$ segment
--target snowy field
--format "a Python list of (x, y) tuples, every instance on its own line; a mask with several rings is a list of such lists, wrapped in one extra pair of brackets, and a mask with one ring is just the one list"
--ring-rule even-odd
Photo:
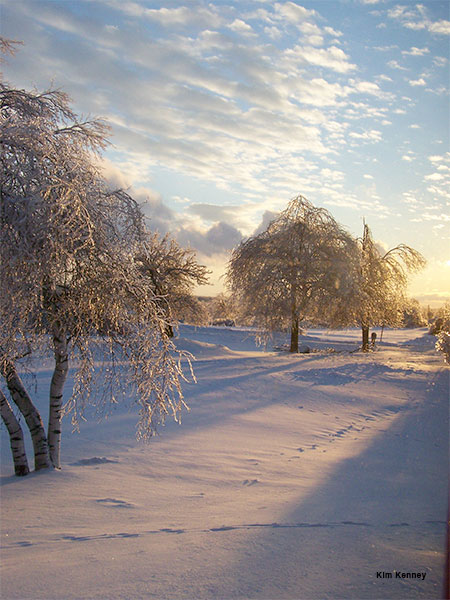
[[(84, 423), (74, 435), (67, 419), (62, 446), (63, 470), (17, 478), (13, 476), (7, 436), (2, 428), (1, 516), (2, 534), (2, 599), (222, 599), (229, 598), (352, 599), (442, 598), (448, 489), (448, 439), (449, 371), (434, 350), (434, 340), (424, 329), (387, 331), (378, 350), (367, 355), (354, 351), (359, 343), (359, 331), (328, 332), (311, 329), (302, 341), (314, 351), (297, 355), (258, 349), (249, 330), (181, 327), (177, 345), (194, 353), (197, 383), (183, 386), (191, 411), (184, 415), (182, 426), (170, 422), (147, 446), (134, 441), (136, 414), (117, 410), (107, 420)], [(45, 361), (40, 365), (34, 395), (44, 400), (51, 372)], [(402, 574), (420, 574), (420, 578), (402, 578)]]

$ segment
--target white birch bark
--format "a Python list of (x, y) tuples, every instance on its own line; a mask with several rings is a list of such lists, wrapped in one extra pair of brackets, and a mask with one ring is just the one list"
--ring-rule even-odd
[[(172, 315), (172, 297), (183, 296), (192, 289), (191, 283), (201, 283), (206, 277), (206, 268), (197, 266), (191, 251), (186, 251), (166, 238), (158, 245), (146, 232), (144, 215), (138, 203), (123, 190), (111, 191), (93, 156), (106, 147), (108, 126), (101, 120), (81, 121), (71, 109), (68, 97), (61, 90), (38, 93), (13, 89), (1, 83), (0, 98), (7, 115), (1, 138), (8, 160), (0, 162), (2, 186), (0, 264), (0, 377), (7, 364), (6, 357), (16, 357), (41, 344), (43, 335), (55, 336), (55, 368), (50, 395), (50, 418), (48, 432), (15, 373), (13, 360), (6, 376), (12, 399), (26, 417), (35, 445), (36, 469), (60, 464), (62, 391), (67, 372), (67, 350), (53, 326), (70, 336), (70, 343), (81, 350), (72, 408), (84, 408), (92, 390), (92, 334), (97, 333), (109, 341), (103, 348), (107, 362), (126, 355), (129, 361), (120, 368), (107, 370), (98, 402), (113, 401), (115, 390), (124, 390), (130, 378), (137, 391), (136, 404), (141, 408), (138, 435), (150, 436), (169, 412), (176, 418), (184, 404), (181, 389), (182, 371), (180, 354), (170, 342), (164, 329)], [(141, 247), (144, 255), (160, 257), (153, 266), (154, 273), (170, 261), (160, 282), (164, 297), (158, 293), (147, 271), (137, 258)]]
[(50, 458), (53, 465), (57, 469), (61, 468), (60, 461), (62, 407), (63, 391), (68, 371), (68, 350), (67, 338), (65, 334), (62, 330), (58, 329), (53, 336), (55, 366), (51, 382), (50, 391), (49, 419), (48, 426), (48, 433), (47, 437), (48, 441)]
[(44, 427), (40, 414), (35, 407), (13, 365), (5, 360), (1, 367), (1, 373), (5, 380), (12, 399), (17, 406), (24, 417), (30, 432), (33, 444), (35, 464), (35, 471), (51, 467), (48, 449), (48, 445)]
[(10, 439), (10, 444), (13, 460), (15, 472), (16, 476), (26, 476), (29, 472), (29, 468), (25, 449), (23, 433), (22, 429), (6, 397), (0, 388), (0, 410), (1, 416), (9, 433)]

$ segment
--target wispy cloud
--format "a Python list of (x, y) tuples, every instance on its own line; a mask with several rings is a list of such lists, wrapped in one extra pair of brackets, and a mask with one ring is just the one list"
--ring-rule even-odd
[(411, 48), (410, 50), (404, 50), (401, 52), (403, 55), (418, 56), (423, 56), (430, 53), (430, 49), (426, 47), (422, 48), (412, 47)]
[(408, 70), (407, 68), (399, 64), (398, 61), (397, 61), (393, 59), (393, 60), (388, 61), (387, 65), (391, 68), (393, 69), (404, 70)]
[(426, 81), (422, 78), (424, 77), (420, 77), (419, 79), (415, 80), (409, 80), (409, 85), (413, 86), (414, 87), (421, 86), (425, 86), (426, 85)]
[(440, 67), (444, 67), (448, 63), (448, 59), (446, 57), (436, 56), (433, 58), (433, 62), (436, 66)]
[(236, 19), (227, 27), (233, 31), (242, 35), (251, 35), (255, 36), (256, 35), (252, 28), (249, 24), (244, 21), (240, 19)]
[(361, 140), (373, 142), (380, 141), (382, 138), (382, 134), (380, 131), (376, 130), (369, 130), (371, 131), (366, 131), (358, 133), (359, 132), (352, 132), (349, 134), (351, 138), (359, 140)]
[[(432, 155), (428, 158), (434, 169), (434, 171), (424, 176), (425, 181), (428, 185), (427, 189), (437, 200), (450, 202), (450, 152), (446, 152), (445, 154), (439, 155)], [(450, 220), (449, 216), (445, 221)]]
[(304, 22), (312, 17), (314, 18), (317, 14), (315, 10), (307, 9), (293, 2), (290, 1), (282, 3), (276, 2), (274, 6), (275, 14), (287, 20), (291, 23), (297, 26), (303, 24)]
[(427, 30), (432, 33), (440, 35), (450, 35), (450, 21), (443, 19), (432, 21), (428, 15), (427, 7), (422, 4), (416, 4), (415, 6), (411, 5), (407, 6), (401, 5), (397, 5), (387, 11), (388, 17), (399, 21), (403, 27), (413, 30)]
[[(121, 165), (120, 173), (110, 171), (108, 176), (123, 187), (129, 186), (143, 205), (153, 227), (170, 232), (219, 264), (242, 236), (250, 235), (261, 223), (261, 218), (283, 208), (289, 199), (300, 192), (354, 224), (362, 213), (375, 219), (395, 218), (397, 199), (411, 192), (423, 208), (444, 202), (449, 164), (443, 159), (424, 168), (423, 154), (446, 157), (436, 146), (444, 128), (440, 116), (445, 85), (446, 50), (440, 30), (446, 26), (429, 4), (401, 6), (383, 2), (341, 3), (338, 19), (332, 3), (264, 2), (249, 0), (245, 3), (202, 0), (155, 2), (107, 0), (84, 2), (41, 2), (37, 11), (35, 0), (4, 3), (3, 12), (12, 37), (22, 37), (26, 43), (6, 75), (20, 86), (44, 88), (52, 81), (73, 95), (77, 112), (104, 116), (111, 124), (113, 146), (106, 151), (111, 164)], [(354, 32), (363, 23), (367, 30), (367, 42), (361, 45), (361, 31)], [(444, 214), (441, 208), (426, 214)], [(385, 30), (376, 29), (382, 18)], [(406, 28), (399, 37), (398, 25)]]
[(285, 53), (286, 58), (293, 64), (299, 64), (306, 63), (315, 66), (324, 67), (339, 73), (347, 73), (356, 69), (356, 65), (349, 62), (349, 58), (343, 50), (335, 46), (324, 49), (305, 46), (295, 46), (294, 48), (288, 49)]
[(147, 8), (145, 5), (139, 2), (128, 1), (118, 2), (115, 0), (105, 0), (105, 3), (109, 5), (112, 9), (120, 11), (131, 17), (142, 18), (157, 22), (160, 25), (166, 27), (177, 27), (184, 28), (192, 25), (199, 28), (208, 27), (219, 27), (222, 21), (217, 10), (210, 4), (208, 8), (200, 5), (175, 7), (173, 8), (162, 7), (158, 9)]

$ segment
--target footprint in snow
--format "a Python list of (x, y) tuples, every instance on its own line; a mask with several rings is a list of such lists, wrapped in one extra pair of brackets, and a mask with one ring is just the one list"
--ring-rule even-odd
[(259, 483), (259, 480), (256, 479), (250, 480), (247, 479), (242, 482), (242, 485), (249, 486)]
[(112, 506), (112, 507), (123, 508), (131, 508), (135, 507), (132, 504), (125, 501), (111, 498), (104, 498), (102, 499), (97, 499), (96, 501), (97, 503), (101, 503)]
[(158, 530), (163, 533), (176, 534), (181, 534), (185, 533), (185, 530), (183, 529), (161, 528), (163, 529)]
[(24, 547), (28, 547), (33, 545), (33, 543), (29, 541), (25, 540), (24, 541), (20, 541), (15, 544), (17, 546)]
[(82, 459), (74, 463), (71, 463), (71, 466), (78, 466), (95, 465), (109, 463), (117, 463), (120, 461), (106, 458), (107, 457), (91, 457), (93, 458)]

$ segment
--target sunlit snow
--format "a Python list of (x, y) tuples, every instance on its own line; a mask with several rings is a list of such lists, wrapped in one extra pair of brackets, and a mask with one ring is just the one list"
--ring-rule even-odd
[[(197, 384), (185, 383), (184, 390), (190, 409), (180, 425), (170, 422), (147, 446), (134, 440), (136, 415), (120, 408), (99, 423), (94, 418), (81, 425), (81, 433), (72, 433), (69, 418), (65, 421), (62, 452), (63, 470), (14, 478), (6, 433), (2, 429), (2, 598), (40, 599), (237, 598), (440, 598), (442, 593), (447, 509), (448, 452), (448, 371), (425, 329), (386, 331), (377, 350), (365, 355), (357, 351), (360, 331), (308, 331), (302, 341), (311, 352), (297, 355), (257, 347), (251, 330), (181, 326), (176, 344), (194, 355)], [(43, 362), (37, 373), (35, 396), (43, 407), (52, 364)], [(426, 573), (425, 580), (396, 577), (395, 572)], [(379, 573), (393, 573), (393, 578), (380, 578)]]

